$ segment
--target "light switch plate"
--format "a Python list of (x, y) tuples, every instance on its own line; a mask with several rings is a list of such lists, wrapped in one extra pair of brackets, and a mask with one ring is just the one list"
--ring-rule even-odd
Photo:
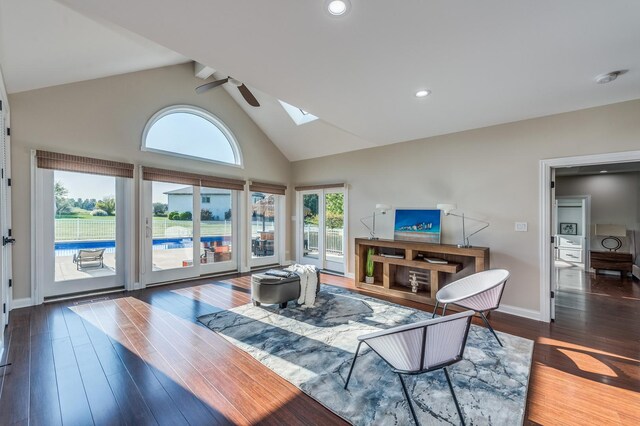
[(528, 228), (528, 223), (526, 222), (515, 222), (515, 231), (518, 232), (527, 232)]

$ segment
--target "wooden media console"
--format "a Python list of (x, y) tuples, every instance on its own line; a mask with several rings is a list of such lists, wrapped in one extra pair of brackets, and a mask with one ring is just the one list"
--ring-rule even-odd
[[(489, 248), (483, 247), (462, 248), (452, 245), (424, 243), (407, 241), (385, 240), (372, 240), (361, 238), (356, 238), (355, 243), (356, 256), (355, 263), (355, 285), (359, 288), (427, 304), (435, 304), (435, 296), (438, 290), (447, 284), (469, 274), (485, 270), (490, 268)], [(375, 254), (372, 258), (374, 262), (374, 284), (365, 283), (365, 276), (368, 248), (374, 248)], [(413, 293), (408, 279), (414, 274), (419, 278), (420, 286), (417, 292)], [(424, 258), (435, 258), (444, 260), (448, 263), (430, 263)]]

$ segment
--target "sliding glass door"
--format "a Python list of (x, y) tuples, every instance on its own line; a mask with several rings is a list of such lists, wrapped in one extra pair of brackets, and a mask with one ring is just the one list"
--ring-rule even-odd
[(127, 250), (124, 249), (124, 227), (125, 205), (124, 198), (125, 178), (66, 171), (38, 169), (38, 173), (44, 202), (37, 211), (43, 232), (37, 236), (42, 243), (38, 248), (44, 281), (43, 296), (48, 297), (120, 287), (124, 286), (124, 266)]
[(207, 274), (237, 270), (237, 261), (233, 249), (237, 246), (234, 217), (237, 209), (237, 191), (182, 184), (143, 180), (144, 213), (144, 248), (142, 273), (144, 284), (150, 284), (192, 278)]
[(344, 211), (344, 191), (326, 190), (324, 192), (324, 257), (326, 269), (343, 273), (345, 270), (345, 252), (344, 254), (345, 240)]
[(200, 192), (200, 222), (199, 226), (200, 234), (200, 274), (207, 274), (236, 270), (238, 265), (236, 253), (237, 248), (235, 227), (238, 207), (237, 203), (238, 193), (232, 190), (201, 187)]
[(345, 193), (344, 188), (328, 188), (324, 189), (304, 191), (299, 192), (297, 209), (299, 219), (299, 258), (301, 263), (311, 264), (321, 268), (343, 273), (345, 269), (345, 245), (346, 241), (345, 228)]
[(280, 196), (264, 192), (258, 192), (252, 191), (249, 195), (250, 235), (250, 245), (251, 249), (250, 260), (250, 266), (255, 267), (279, 263), (279, 213)]
[(301, 254), (300, 252), (301, 263), (314, 265), (321, 269), (325, 266), (321, 255), (323, 252), (324, 239), (320, 237), (323, 235), (320, 231), (324, 226), (323, 222), (324, 216), (320, 214), (323, 210), (323, 200), (322, 191), (307, 191), (300, 194), (300, 204), (298, 208), (299, 213), (298, 215), (301, 219)]

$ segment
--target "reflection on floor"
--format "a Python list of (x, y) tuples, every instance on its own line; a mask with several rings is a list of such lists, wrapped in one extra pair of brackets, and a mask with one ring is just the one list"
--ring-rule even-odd
[[(197, 316), (250, 302), (250, 277), (235, 275), (222, 280), (205, 279), (130, 292), (107, 295), (105, 300), (90, 305), (75, 301), (65, 301), (12, 311), (5, 333), (6, 351), (0, 363), (13, 362), (11, 366), (0, 370), (0, 425), (27, 424), (135, 424), (208, 425), (213, 424), (342, 425), (343, 421), (258, 362), (216, 334), (195, 323)], [(491, 321), (496, 329), (536, 341), (527, 403), (526, 424), (640, 424), (640, 283), (607, 276), (585, 275), (584, 291), (559, 290), (556, 323), (548, 324), (497, 312), (492, 312)], [(323, 274), (321, 282), (355, 290), (353, 279)], [(430, 311), (433, 307), (383, 296), (387, 300)]]

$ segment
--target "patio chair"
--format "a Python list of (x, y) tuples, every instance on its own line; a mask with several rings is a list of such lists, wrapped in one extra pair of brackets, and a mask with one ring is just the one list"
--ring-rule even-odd
[(419, 424), (402, 375), (415, 375), (439, 370), (443, 370), (459, 416), (464, 426), (464, 419), (446, 367), (454, 364), (462, 360), (463, 355), (471, 322), (474, 311), (468, 311), (445, 317), (421, 321), (413, 324), (399, 326), (357, 337), (359, 341), (344, 388), (347, 389), (362, 343), (365, 343), (386, 362), (394, 373), (398, 374), (403, 391), (415, 423)]
[(77, 254), (74, 254), (73, 259), (73, 263), (77, 264), (77, 270), (80, 270), (84, 268), (88, 265), (102, 268), (104, 267), (103, 258), (104, 253), (105, 249), (95, 249), (91, 250), (79, 250)]
[(436, 295), (436, 304), (434, 309), (433, 316), (435, 317), (439, 304), (443, 302), (442, 316), (444, 316), (446, 311), (447, 305), (454, 304), (463, 308), (472, 310), (478, 313), (488, 328), (502, 347), (503, 345), (484, 313), (496, 309), (499, 307), (503, 291), (510, 274), (507, 270), (501, 269), (492, 269), (485, 271), (479, 272), (450, 283), (438, 291)]

